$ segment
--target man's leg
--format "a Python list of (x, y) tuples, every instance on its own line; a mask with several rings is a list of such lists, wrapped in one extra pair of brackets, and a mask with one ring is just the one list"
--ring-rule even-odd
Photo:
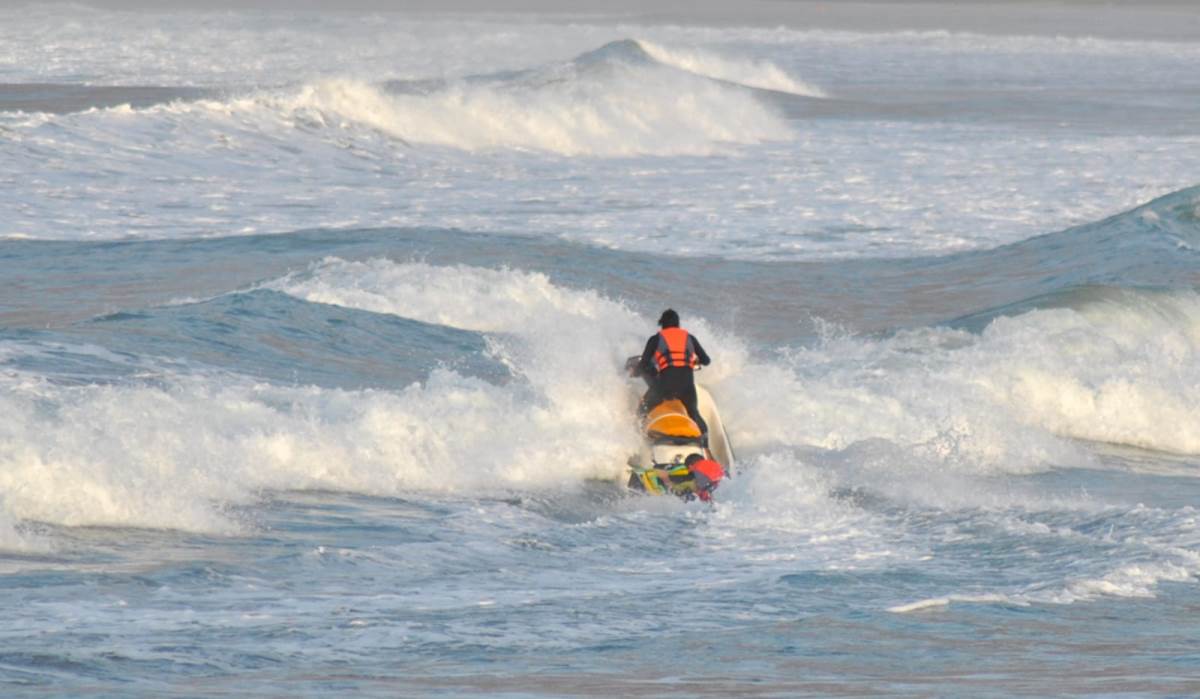
[(700, 430), (705, 443), (707, 446), (707, 438), (708, 428), (698, 409), (698, 395), (693, 384), (686, 390), (681, 392), (680, 399), (682, 401), (689, 416), (696, 423)]
[(640, 418), (644, 418), (652, 408), (662, 402), (663, 398), (660, 386), (658, 382), (652, 382), (640, 401), (638, 408), (638, 413)]

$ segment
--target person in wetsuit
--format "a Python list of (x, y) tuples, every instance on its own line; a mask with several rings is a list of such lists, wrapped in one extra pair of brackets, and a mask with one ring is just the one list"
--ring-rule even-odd
[[(699, 454), (690, 454), (685, 461), (686, 475), (678, 473), (679, 469), (656, 468), (651, 471), (663, 489), (690, 500), (694, 496), (705, 502), (712, 502), (712, 493), (726, 475), (722, 466), (716, 461), (705, 458)], [(638, 480), (635, 474), (631, 479), (631, 488)], [(673, 476), (673, 470), (679, 479)]]
[(687, 331), (679, 327), (680, 320), (676, 311), (667, 308), (662, 314), (658, 322), (662, 330), (649, 338), (638, 365), (641, 374), (649, 384), (649, 388), (643, 397), (638, 411), (643, 417), (655, 406), (667, 399), (679, 399), (683, 404), (689, 416), (701, 430), (702, 437), (707, 444), (707, 425), (699, 413), (697, 405), (697, 396), (694, 380), (694, 369), (698, 366), (708, 366), (711, 360), (696, 338)]

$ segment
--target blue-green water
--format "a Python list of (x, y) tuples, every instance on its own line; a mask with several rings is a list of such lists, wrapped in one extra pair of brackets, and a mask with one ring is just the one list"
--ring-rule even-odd
[[(1199, 693), (1200, 455), (1200, 198), (1194, 43), (751, 29), (343, 14), (130, 14), (61, 8), (2, 15), (12, 59), (0, 68), (0, 554), (0, 693), (9, 696), (1189, 696)], [(711, 506), (629, 494), (619, 486), (626, 457), (639, 446), (633, 416), (639, 388), (620, 372), (665, 306), (675, 306), (715, 360), (698, 377), (718, 402), (738, 460)], [(141, 28), (173, 41), (178, 51), (164, 58)], [(86, 76), (70, 48), (94, 47)], [(61, 24), (59, 45), (37, 41)]]

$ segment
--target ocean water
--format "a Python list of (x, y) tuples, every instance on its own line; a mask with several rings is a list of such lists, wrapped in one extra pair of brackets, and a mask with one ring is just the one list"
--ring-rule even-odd
[[(7, 696), (1192, 696), (1200, 687), (1200, 71), (1200, 37), (1193, 41), (678, 25), (590, 15), (100, 11), (65, 5), (0, 8), (0, 694)], [(738, 459), (711, 506), (627, 494), (617, 482), (639, 440), (631, 418), (639, 390), (619, 370), (670, 305), (715, 359), (698, 377), (719, 404)]]

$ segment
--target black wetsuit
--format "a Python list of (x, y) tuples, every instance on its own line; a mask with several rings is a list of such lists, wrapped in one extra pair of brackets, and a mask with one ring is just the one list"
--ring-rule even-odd
[[(702, 434), (707, 435), (707, 426), (698, 410), (693, 368), (689, 367), (669, 367), (661, 371), (657, 369), (655, 355), (659, 345), (659, 334), (655, 333), (648, 340), (639, 363), (641, 374), (648, 382), (649, 388), (643, 397), (639, 409), (643, 416), (654, 406), (668, 399), (679, 399), (683, 404), (688, 414), (701, 430)], [(700, 365), (709, 365), (711, 360), (695, 336), (689, 334), (696, 357)]]

